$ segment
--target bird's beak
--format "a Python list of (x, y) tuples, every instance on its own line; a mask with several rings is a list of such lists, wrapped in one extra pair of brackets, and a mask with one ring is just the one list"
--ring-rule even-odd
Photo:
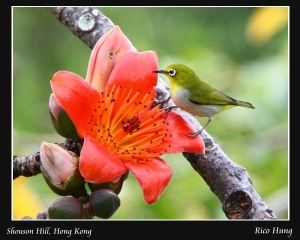
[(164, 70), (153, 70), (153, 72), (158, 73), (163, 73), (164, 74), (168, 72)]

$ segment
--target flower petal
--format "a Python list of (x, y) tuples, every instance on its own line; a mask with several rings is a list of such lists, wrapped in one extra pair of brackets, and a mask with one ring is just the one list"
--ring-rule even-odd
[(115, 26), (101, 37), (93, 48), (89, 62), (88, 67), (86, 79), (87, 82), (100, 92), (104, 90), (112, 70), (117, 62), (123, 54), (125, 52), (131, 50), (136, 50), (128, 38), (124, 35), (119, 26)]
[(157, 84), (158, 76), (152, 73), (154, 69), (158, 68), (157, 54), (153, 51), (139, 52), (129, 51), (124, 53), (117, 64), (113, 70), (109, 79), (108, 85), (127, 86), (147, 92), (153, 88)]
[(78, 132), (79, 137), (83, 138), (85, 132), (87, 132), (89, 127), (88, 122), (95, 107), (100, 94), (78, 75), (74, 73), (66, 71), (60, 71), (55, 73), (52, 80), (50, 81), (53, 92), (56, 98), (59, 103), (67, 113), (71, 119), (75, 126)]
[(137, 179), (143, 191), (144, 197), (144, 201), (149, 204), (153, 203), (158, 200), (165, 188), (168, 184), (171, 178), (172, 174), (171, 170), (168, 164), (163, 160), (159, 158), (154, 158), (147, 161), (142, 161), (141, 163), (133, 162), (123, 162), (126, 166), (134, 175)]
[(101, 183), (108, 182), (121, 175), (125, 173), (127, 169), (123, 163), (120, 158), (116, 157), (115, 155), (102, 145), (97, 142), (97, 140), (86, 134), (84, 140), (83, 148), (82, 148), (80, 157), (79, 168), (81, 173), (87, 182), (96, 183)]
[(166, 148), (167, 152), (166, 153), (188, 152), (192, 152), (200, 154), (204, 154), (205, 152), (205, 145), (201, 136), (199, 135), (195, 137), (188, 136), (189, 133), (192, 133), (197, 131), (193, 125), (187, 120), (182, 117), (181, 115), (174, 111), (171, 111), (167, 113), (168, 117), (168, 121), (170, 129), (172, 129), (172, 137), (170, 137), (168, 143), (172, 146), (168, 148)]

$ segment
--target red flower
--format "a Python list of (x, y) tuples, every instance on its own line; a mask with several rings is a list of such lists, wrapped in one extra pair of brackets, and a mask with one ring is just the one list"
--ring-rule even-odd
[[(84, 138), (84, 142), (80, 157), (80, 171), (87, 182), (100, 183), (111, 181), (130, 170), (137, 179), (143, 191), (145, 202), (150, 204), (158, 199), (169, 182), (172, 174), (170, 168), (166, 162), (159, 157), (163, 154), (182, 152), (193, 152), (203, 154), (205, 149), (203, 141), (201, 137), (192, 138), (186, 135), (191, 132), (195, 132), (195, 128), (187, 121), (175, 112), (171, 111), (167, 113), (163, 110), (159, 109), (159, 105), (151, 109), (155, 96), (155, 87), (157, 83), (158, 76), (151, 71), (158, 69), (157, 56), (154, 51), (140, 52), (128, 49), (128, 40), (117, 26), (109, 34), (100, 39), (92, 53), (87, 76), (88, 81), (84, 81), (81, 77), (71, 72), (63, 71), (57, 72), (51, 81), (51, 87), (59, 103), (66, 111), (76, 127), (79, 137)], [(117, 56), (115, 50), (110, 50), (108, 38), (116, 46), (116, 39), (126, 39), (126, 50), (117, 58), (115, 64), (108, 64), (111, 56)], [(101, 75), (99, 81), (107, 82), (105, 89), (98, 82), (99, 71), (107, 73)], [(102, 65), (111, 67), (107, 72), (100, 69)]]

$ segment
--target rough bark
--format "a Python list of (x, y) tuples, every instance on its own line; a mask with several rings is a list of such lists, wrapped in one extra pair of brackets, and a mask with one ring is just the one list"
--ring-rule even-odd
[[(222, 150), (210, 135), (204, 130), (201, 135), (205, 143), (206, 151), (204, 155), (192, 153), (183, 153), (183, 156), (189, 161), (191, 165), (205, 181), (212, 191), (220, 200), (222, 204), (222, 208), (228, 219), (277, 219), (271, 208), (266, 205), (262, 200), (259, 195), (253, 187), (251, 180), (246, 170), (232, 161)], [(111, 20), (106, 17), (98, 10), (92, 7), (46, 7), (50, 12), (75, 35), (91, 48), (92, 48), (100, 37), (106, 32), (114, 26)], [(169, 97), (169, 88), (163, 80), (159, 79), (157, 90), (157, 101), (160, 102)], [(201, 127), (198, 121), (189, 114), (179, 109), (174, 109), (184, 116), (188, 120), (192, 122), (198, 129)], [(14, 167), (18, 166), (17, 161), (23, 161), (25, 159), (14, 157)], [(164, 106), (169, 106), (173, 101), (168, 101)], [(31, 167), (26, 170), (33, 169), (32, 175), (35, 175), (34, 168)], [(25, 171), (24, 175), (28, 177), (28, 172)], [(31, 155), (29, 159), (33, 160)], [(17, 173), (20, 175), (20, 171)]]
[(95, 8), (91, 7), (46, 7), (53, 15), (75, 35), (78, 37), (87, 45), (92, 49), (93, 47), (101, 36), (114, 26), (113, 22), (105, 16)]

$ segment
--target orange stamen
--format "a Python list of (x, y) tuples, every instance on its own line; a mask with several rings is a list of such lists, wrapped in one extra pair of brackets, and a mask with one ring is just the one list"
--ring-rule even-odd
[(152, 109), (150, 108), (154, 100), (155, 92), (147, 92), (146, 94), (137, 89), (130, 89), (125, 87), (112, 85), (114, 86), (107, 87), (105, 91), (101, 93), (97, 108), (94, 110), (89, 122), (90, 126), (90, 133), (97, 141), (122, 159), (128, 161), (134, 160), (145, 161), (145, 159), (154, 158), (159, 156), (165, 153), (165, 147), (170, 136), (167, 133), (167, 121), (164, 110), (159, 109), (159, 104)]

